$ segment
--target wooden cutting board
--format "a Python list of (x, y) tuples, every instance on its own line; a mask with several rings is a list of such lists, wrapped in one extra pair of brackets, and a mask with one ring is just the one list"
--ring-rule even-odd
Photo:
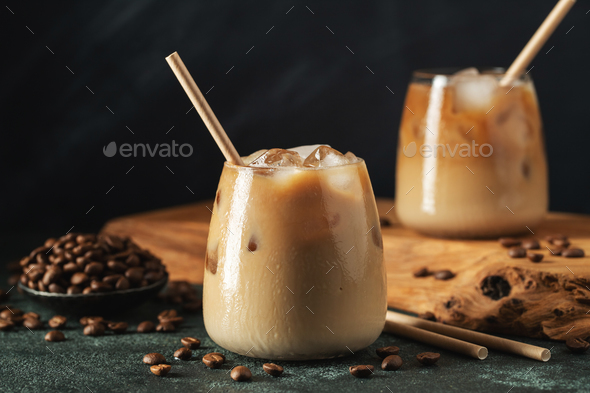
[[(401, 226), (395, 217), (394, 200), (378, 198), (377, 203), (381, 217), (387, 218), (391, 225), (382, 228), (388, 288), (388, 306), (416, 313), (433, 312), (438, 321), (477, 330), (563, 340), (571, 336), (590, 336), (590, 257), (578, 258), (565, 258), (552, 255), (543, 239), (547, 234), (561, 233), (569, 237), (573, 247), (583, 248), (590, 255), (590, 216), (556, 213), (551, 213), (540, 227), (535, 230), (535, 236), (541, 243), (544, 261), (535, 264), (526, 259), (514, 259), (507, 256), (506, 250), (493, 240), (449, 240), (425, 237)], [(122, 217), (110, 221), (103, 227), (104, 232), (131, 237), (141, 246), (149, 249), (161, 258), (168, 267), (172, 280), (188, 280), (195, 283), (202, 283), (205, 250), (212, 205), (210, 201)], [(414, 278), (413, 271), (426, 266), (432, 271), (449, 269), (456, 274), (455, 278), (445, 281), (437, 280), (432, 277)], [(486, 287), (492, 297), (483, 294), (482, 286), (484, 282), (492, 283)]]

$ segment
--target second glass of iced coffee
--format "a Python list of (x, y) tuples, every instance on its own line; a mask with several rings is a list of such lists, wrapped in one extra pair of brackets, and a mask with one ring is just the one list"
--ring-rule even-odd
[(383, 329), (386, 310), (386, 278), (383, 262), (383, 248), (377, 210), (370, 181), (364, 161), (350, 153), (344, 155), (327, 146), (305, 146), (289, 150), (277, 149), (259, 151), (244, 159), (244, 167), (225, 162), (216, 196), (209, 232), (204, 280), (203, 306), (205, 326), (211, 339), (224, 348), (242, 355), (270, 359), (301, 360), (329, 358), (346, 355), (366, 347), (375, 341)]

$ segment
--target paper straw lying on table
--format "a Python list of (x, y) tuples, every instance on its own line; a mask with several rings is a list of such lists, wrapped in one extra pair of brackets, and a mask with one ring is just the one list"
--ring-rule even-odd
[(551, 353), (548, 349), (520, 342), (494, 336), (453, 326), (421, 319), (392, 311), (388, 311), (386, 318), (388, 324), (389, 322), (426, 330), (473, 343), (486, 346), (488, 348), (498, 350), (515, 354), (546, 362), (551, 358)]
[(388, 320), (386, 320), (385, 326), (383, 331), (389, 333), (410, 338), (415, 340), (469, 356), (482, 360), (486, 358), (488, 354), (487, 348), (450, 337), (428, 331), (404, 324)]

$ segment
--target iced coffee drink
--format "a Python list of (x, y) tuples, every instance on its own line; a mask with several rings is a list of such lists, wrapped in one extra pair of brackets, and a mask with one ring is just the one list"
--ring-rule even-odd
[(211, 339), (224, 348), (239, 354), (258, 358), (296, 360), (331, 358), (346, 355), (369, 346), (380, 334), (384, 325), (386, 309), (386, 279), (383, 262), (383, 248), (378, 215), (371, 184), (364, 161), (349, 153), (343, 155), (330, 147), (316, 145), (285, 150), (279, 149), (262, 150), (244, 158), (245, 167), (225, 162), (213, 209), (208, 239), (204, 280), (203, 307), (205, 326)]
[(546, 213), (548, 201), (547, 190), (547, 171), (541, 120), (535, 91), (531, 79), (525, 75), (508, 86), (499, 86), (502, 70), (479, 71), (475, 69), (468, 69), (454, 74), (448, 73), (415, 72), (408, 89), (400, 127), (397, 161), (396, 184), (397, 215), (403, 224), (426, 234), (445, 237), (491, 237), (533, 231)]

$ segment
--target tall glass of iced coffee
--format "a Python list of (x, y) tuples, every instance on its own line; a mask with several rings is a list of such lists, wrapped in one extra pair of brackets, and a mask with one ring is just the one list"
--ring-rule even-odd
[(203, 307), (205, 326), (211, 339), (224, 348), (239, 354), (259, 358), (297, 360), (329, 358), (346, 355), (369, 346), (379, 335), (384, 325), (386, 309), (386, 279), (383, 262), (383, 248), (378, 215), (371, 184), (364, 161), (349, 153), (344, 155), (327, 146), (304, 146), (290, 150), (274, 149), (259, 151), (244, 159), (245, 167), (225, 162), (217, 192), (209, 231), (204, 280)]
[(396, 183), (396, 210), (399, 219), (404, 225), (432, 236), (468, 238), (491, 237), (532, 231), (545, 215), (548, 203), (547, 172), (541, 117), (533, 83), (528, 75), (524, 75), (508, 86), (500, 86), (503, 69), (471, 69), (456, 72), (452, 70), (415, 72), (408, 89), (400, 127), (397, 160)]

